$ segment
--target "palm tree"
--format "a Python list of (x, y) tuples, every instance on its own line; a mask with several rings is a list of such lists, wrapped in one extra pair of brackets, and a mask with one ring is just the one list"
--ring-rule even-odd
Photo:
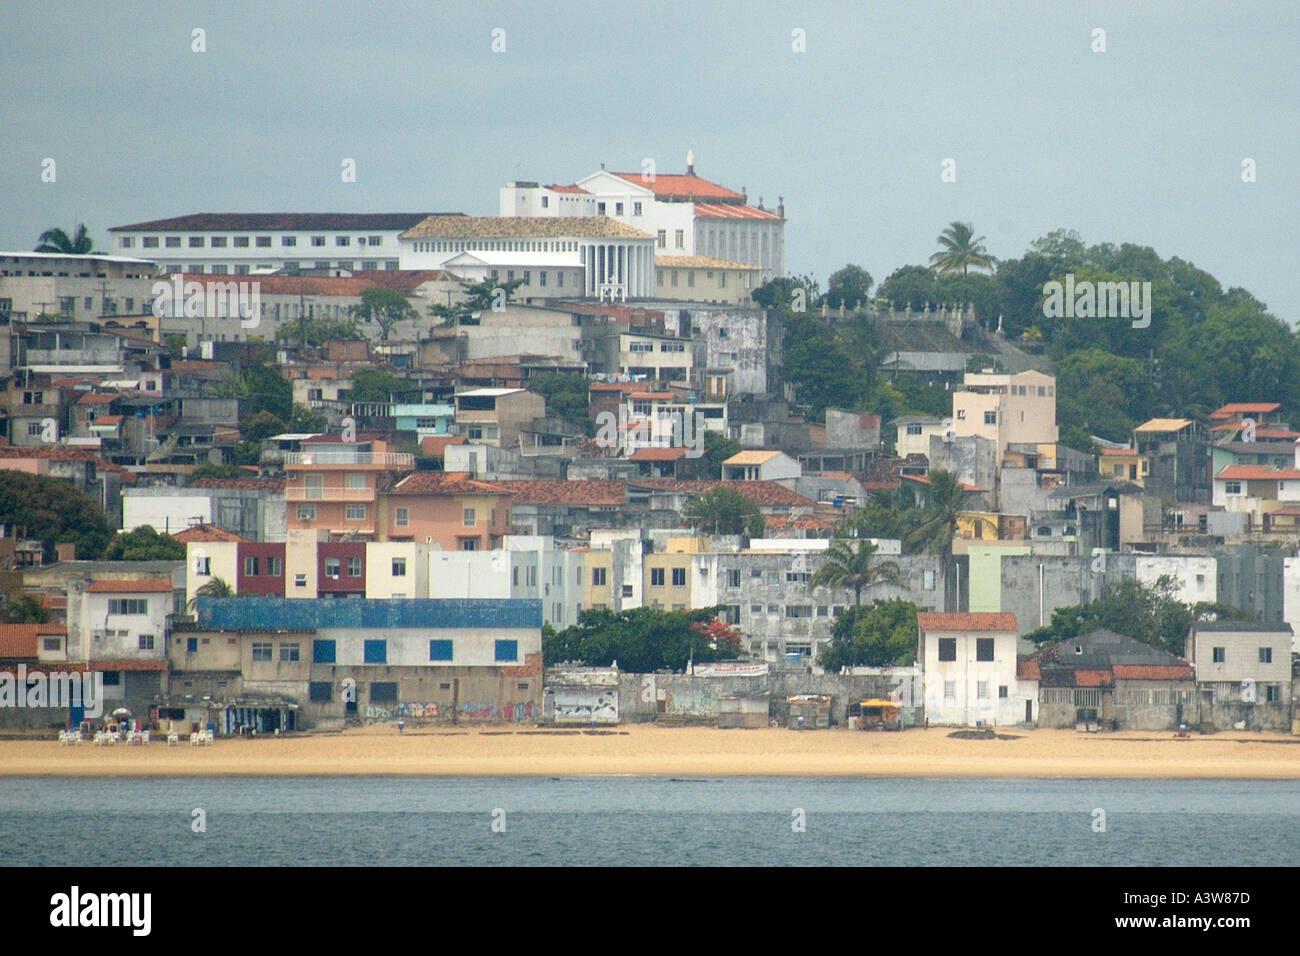
[(992, 270), (996, 263), (996, 259), (989, 255), (983, 244), (984, 237), (975, 237), (972, 223), (952, 222), (937, 239), (941, 249), (930, 257), (931, 266), (939, 273), (961, 272), (965, 276), (969, 267)]
[(926, 493), (926, 502), (923, 509), (925, 519), (908, 537), (909, 542), (919, 545), (931, 553), (943, 554), (950, 560), (952, 553), (952, 544), (958, 524), (958, 516), (965, 509), (971, 494), (958, 480), (956, 474), (941, 470), (929, 471)]
[(211, 580), (201, 586), (196, 590), (195, 595), (190, 601), (188, 607), (192, 612), (196, 607), (198, 597), (226, 598), (236, 596), (235, 590), (222, 577), (213, 577)]
[(862, 591), (880, 584), (888, 583), (906, 588), (898, 563), (891, 561), (875, 562), (876, 546), (871, 541), (863, 540), (836, 539), (825, 552), (826, 560), (810, 580), (809, 585), (814, 588), (826, 585), (851, 588), (855, 594), (854, 606), (860, 606)]
[(93, 240), (84, 224), (78, 224), (71, 240), (67, 233), (60, 228), (54, 228), (47, 230), (40, 235), (38, 247), (34, 251), (42, 253), (55, 253), (80, 255), (94, 253)]

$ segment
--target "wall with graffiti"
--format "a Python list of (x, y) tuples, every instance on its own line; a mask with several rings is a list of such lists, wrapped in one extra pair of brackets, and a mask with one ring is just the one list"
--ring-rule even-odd
[(537, 709), (532, 701), (499, 705), (484, 701), (459, 704), (453, 708), (449, 703), (439, 704), (435, 702), (401, 702), (389, 707), (371, 704), (364, 707), (364, 718), (367, 722), (378, 723), (393, 722), (399, 719), (408, 720), (436, 720), (450, 723), (453, 719), (478, 721), (519, 722), (530, 720), (537, 716)]
[(600, 724), (618, 724), (619, 718), (617, 687), (601, 690), (570, 689), (547, 691), (545, 709), (547, 718), (559, 724), (588, 724), (594, 722)]

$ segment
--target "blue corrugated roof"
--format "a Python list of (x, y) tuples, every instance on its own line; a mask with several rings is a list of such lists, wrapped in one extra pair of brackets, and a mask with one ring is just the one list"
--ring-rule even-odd
[(383, 628), (540, 628), (542, 624), (542, 602), (538, 599), (290, 599), (274, 597), (245, 597), (223, 598), (199, 597), (196, 602), (198, 623), (202, 626), (220, 629)]

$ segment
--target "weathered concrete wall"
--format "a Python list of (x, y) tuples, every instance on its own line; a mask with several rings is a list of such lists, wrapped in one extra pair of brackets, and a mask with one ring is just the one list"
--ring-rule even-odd
[(1106, 554), (1104, 570), (1093, 570), (1094, 560), (1091, 556), (1063, 557), (1044, 555), (1006, 555), (1001, 560), (1001, 611), (1015, 614), (1019, 631), (1023, 634), (1040, 627), (1040, 594), (1039, 565), (1043, 568), (1042, 591), (1042, 623), (1050, 624), (1053, 609), (1086, 603), (1097, 599), (1124, 579), (1136, 577), (1134, 555)]

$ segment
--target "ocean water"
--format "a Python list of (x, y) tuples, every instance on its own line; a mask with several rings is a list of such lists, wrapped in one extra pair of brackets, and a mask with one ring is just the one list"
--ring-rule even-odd
[(1152, 781), (1007, 779), (703, 778), (594, 777), (445, 779), (373, 777), (213, 778), (96, 779), (0, 778), (0, 865), (156, 866), (163, 865), (843, 865), (1222, 866), (1293, 865), (1300, 857), (1300, 781)]

